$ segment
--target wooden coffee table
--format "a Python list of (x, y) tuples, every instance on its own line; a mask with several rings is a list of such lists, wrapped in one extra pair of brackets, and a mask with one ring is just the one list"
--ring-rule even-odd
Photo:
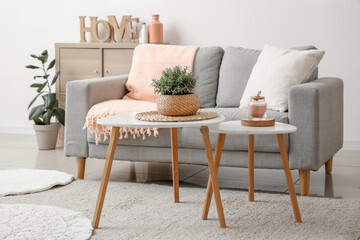
[[(112, 126), (112, 128), (109, 145), (104, 168), (94, 216), (92, 224), (94, 228), (97, 228), (99, 223), (106, 192), (108, 182), (119, 135), (119, 131), (120, 127), (147, 128), (170, 128), (171, 132), (171, 143), (172, 165), (173, 184), (174, 192), (174, 202), (179, 203), (179, 183), (178, 160), (177, 128), (188, 127), (200, 128), (202, 134), (211, 175), (211, 181), (213, 188), (220, 225), (220, 226), (225, 227), (225, 222), (216, 174), (215, 165), (213, 159), (208, 126), (218, 124), (224, 121), (225, 119), (221, 114), (216, 118), (207, 120), (182, 122), (154, 122), (140, 121), (135, 119), (136, 113), (129, 113), (127, 114), (122, 114), (108, 117), (98, 120), (97, 124), (108, 126)], [(123, 159), (127, 159), (125, 155)]]
[[(289, 164), (285, 145), (283, 135), (284, 134), (295, 132), (297, 128), (291, 125), (282, 123), (275, 123), (275, 126), (267, 127), (250, 127), (242, 126), (240, 121), (231, 121), (225, 122), (210, 127), (210, 132), (218, 133), (218, 137), (214, 156), (216, 175), (218, 170), (221, 158), (221, 156), (225, 140), (227, 134), (248, 135), (248, 162), (249, 180), (248, 185), (249, 197), (249, 201), (254, 201), (254, 135), (265, 135), (276, 134), (281, 155), (284, 170), (294, 213), (296, 222), (301, 222), (301, 214), (298, 205)], [(202, 217), (203, 221), (207, 219), (213, 191), (213, 186), (210, 176), (209, 179), (203, 208)]]

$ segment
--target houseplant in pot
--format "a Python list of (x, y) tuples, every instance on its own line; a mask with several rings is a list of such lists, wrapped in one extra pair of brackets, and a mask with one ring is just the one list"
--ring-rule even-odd
[(167, 68), (163, 70), (160, 79), (153, 79), (151, 85), (156, 93), (161, 93), (157, 99), (157, 108), (159, 113), (166, 116), (182, 116), (191, 115), (195, 114), (200, 107), (200, 100), (197, 94), (191, 93), (191, 90), (195, 87), (198, 77), (193, 74), (192, 72), (188, 71), (188, 67), (176, 66), (172, 68)]
[[(32, 107), (29, 113), (29, 120), (33, 120), (34, 124), (33, 126), (36, 133), (37, 140), (39, 149), (42, 150), (55, 149), (60, 124), (65, 125), (65, 113), (64, 109), (59, 108), (56, 93), (52, 92), (51, 86), (55, 84), (60, 73), (58, 71), (54, 76), (50, 82), (50, 75), (48, 71), (52, 69), (55, 65), (55, 59), (45, 66), (48, 61), (48, 53), (46, 49), (39, 55), (31, 54), (31, 57), (38, 60), (40, 66), (30, 65), (25, 66), (26, 68), (41, 71), (41, 74), (33, 76), (33, 80), (37, 81), (41, 79), (41, 82), (37, 82), (30, 85), (30, 87), (36, 89), (36, 96), (33, 98), (28, 106), (28, 110), (41, 95), (43, 103), (39, 105)], [(59, 122), (51, 122), (54, 116)]]

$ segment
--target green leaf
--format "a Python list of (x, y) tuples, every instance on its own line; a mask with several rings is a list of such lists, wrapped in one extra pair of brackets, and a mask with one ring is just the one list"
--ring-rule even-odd
[(40, 54), (43, 56), (48, 56), (48, 52), (49, 51), (45, 50)]
[(55, 63), (55, 59), (51, 61), (47, 69), (48, 70), (49, 70), (54, 67)]
[(48, 56), (47, 55), (43, 56), (44, 55), (38, 57), (38, 59), (43, 63), (41, 64), (45, 64), (47, 62)]
[(34, 79), (39, 78), (44, 78), (44, 76), (38, 75), (33, 77)]
[(30, 87), (35, 88), (41, 87), (43, 84), (37, 83), (33, 83), (35, 84), (31, 84)]
[(37, 94), (32, 100), (28, 106), (28, 110), (34, 102), (35, 102), (38, 97), (39, 96), (44, 92), (41, 92)]
[(51, 110), (47, 110), (43, 115), (43, 120), (45, 124), (49, 125), (52, 117), (53, 116), (53, 112)]
[(42, 77), (45, 79), (49, 79), (47, 78), (51, 75), (47, 74)]
[(36, 125), (45, 125), (45, 123), (38, 117), (36, 116), (31, 119), (35, 122)]
[(38, 56), (36, 55), (33, 54), (29, 55), (33, 58), (36, 58), (37, 60)]
[(30, 87), (37, 88), (38, 88), (37, 91), (39, 94), (47, 84), (47, 81), (43, 82), (45, 83), (35, 83), (31, 85), (30, 86)]
[(56, 101), (52, 107), (54, 108), (58, 108), (58, 100), (56, 98)]
[(33, 65), (28, 65), (24, 67), (27, 67), (25, 68), (33, 69), (37, 69), (41, 68)]
[(35, 117), (39, 117), (44, 111), (45, 109), (44, 105), (39, 105), (37, 106), (32, 108), (29, 113), (29, 120), (31, 120)]
[(47, 81), (45, 81), (45, 82), (41, 84), (37, 90), (38, 93), (40, 93), (47, 84)]
[(58, 71), (55, 75), (52, 81), (51, 86), (55, 84), (57, 80), (60, 73), (60, 71)]
[(44, 104), (46, 109), (49, 109), (53, 107), (53, 106), (56, 102), (56, 94), (54, 93), (51, 93), (47, 94), (42, 96), (42, 97), (44, 100)]
[(65, 113), (64, 109), (59, 108), (55, 108), (54, 107), (53, 112), (59, 122), (64, 126), (65, 126)]

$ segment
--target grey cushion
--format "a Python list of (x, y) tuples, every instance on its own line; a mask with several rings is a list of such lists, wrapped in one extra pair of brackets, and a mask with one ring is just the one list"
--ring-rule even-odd
[(219, 76), (219, 72), (220, 66), (224, 51), (221, 47), (209, 47), (205, 48), (201, 48), (197, 51), (194, 63), (194, 67), (193, 71), (195, 75), (199, 76), (199, 78), (193, 92), (199, 95), (202, 108), (209, 107), (215, 107), (217, 88)]
[(255, 64), (261, 52), (261, 50), (248, 49), (239, 47), (226, 47), (225, 52), (220, 69), (218, 91), (216, 99), (216, 103), (217, 107), (239, 107), (240, 101), (253, 67)]
[[(196, 131), (192, 128), (183, 128), (182, 133), (181, 147), (188, 148), (194, 148), (203, 149), (204, 145), (200, 131)], [(268, 135), (264, 136), (255, 136), (255, 151), (260, 152), (279, 152), (279, 149), (277, 141), (276, 135)], [(243, 135), (227, 135), (224, 146), (224, 150), (235, 151), (233, 150), (247, 151), (248, 147), (248, 137)], [(225, 116), (225, 121), (239, 120), (244, 117), (248, 116), (247, 109), (231, 108), (212, 108), (211, 110), (215, 111)], [(288, 112), (282, 113), (275, 111), (270, 110), (266, 112), (268, 117), (273, 117), (278, 122), (288, 123)], [(213, 148), (215, 148), (217, 138), (217, 134), (210, 133), (211, 143)], [(284, 140), (288, 150), (288, 136), (284, 134)]]
[[(250, 76), (252, 70), (261, 52), (261, 50), (248, 49), (239, 47), (227, 47), (224, 54), (220, 69), (219, 76), (219, 81), (218, 90), (216, 98), (216, 107), (239, 107), (241, 98), (245, 89), (248, 80)], [(298, 50), (304, 50), (317, 49), (313, 46), (303, 46), (292, 48)], [(317, 73), (318, 71), (317, 68), (311, 76), (309, 80), (313, 80), (317, 78)]]

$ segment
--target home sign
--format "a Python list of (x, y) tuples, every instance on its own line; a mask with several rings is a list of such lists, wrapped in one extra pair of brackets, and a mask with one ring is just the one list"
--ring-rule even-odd
[[(81, 43), (86, 43), (87, 41), (85, 35), (86, 31), (91, 33), (91, 38), (90, 43), (102, 43), (106, 42), (115, 43), (115, 34), (116, 36), (117, 40), (123, 40), (123, 42), (132, 43), (138, 43), (137, 33), (138, 33), (137, 27), (133, 28), (132, 22), (139, 22), (139, 18), (134, 18), (130, 15), (123, 15), (120, 23), (119, 24), (115, 16), (107, 16), (108, 21), (102, 20), (98, 20), (98, 17), (91, 16), (89, 17), (90, 21), (90, 27), (85, 27), (85, 20), (86, 16), (79, 16), (80, 22), (80, 29)], [(103, 36), (99, 36), (98, 29), (100, 24), (104, 27), (104, 32)]]

